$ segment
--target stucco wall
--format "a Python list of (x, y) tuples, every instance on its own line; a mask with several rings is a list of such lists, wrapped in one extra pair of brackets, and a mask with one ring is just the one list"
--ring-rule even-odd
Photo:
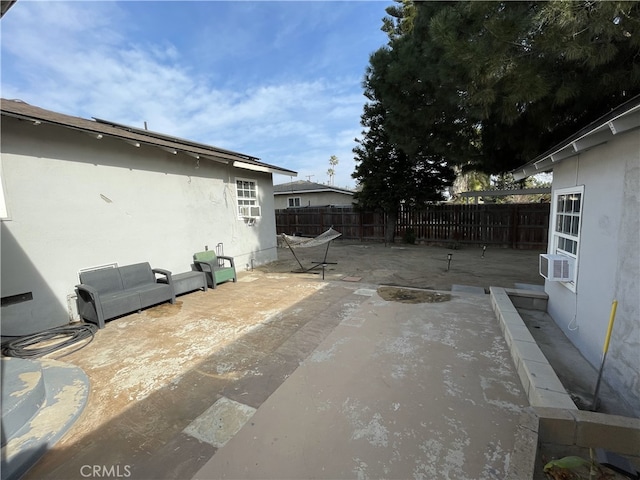
[(565, 333), (595, 367), (600, 367), (612, 301), (616, 298), (619, 302), (603, 376), (604, 380), (622, 394), (636, 413), (640, 415), (640, 276), (639, 244), (640, 240), (640, 132), (636, 130), (617, 137), (574, 158), (566, 160), (554, 167), (553, 190), (584, 184), (584, 191), (579, 255), (577, 269), (576, 294), (558, 282), (546, 282), (545, 288), (549, 296), (548, 311)]
[[(79, 270), (115, 262), (119, 265), (148, 261), (154, 268), (164, 268), (176, 273), (191, 270), (192, 253), (223, 244), (224, 254), (235, 257), (238, 270), (243, 270), (251, 264), (258, 265), (277, 259), (272, 179), (271, 174), (242, 170), (202, 159), (196, 169), (196, 159), (180, 154), (174, 155), (154, 147), (142, 146), (137, 148), (122, 141), (108, 138), (98, 140), (86, 134), (48, 125), (35, 125), (2, 118), (2, 174), (9, 219), (2, 221), (1, 267), (2, 275), (2, 298), (32, 291), (33, 300), (2, 307), (2, 335), (20, 335), (68, 323), (69, 317), (68, 295), (73, 294)], [(256, 180), (263, 215), (252, 228), (237, 217), (235, 179), (238, 177)]]
[(301, 207), (313, 206), (342, 205), (351, 205), (353, 201), (353, 196), (351, 195), (332, 192), (316, 192), (318, 193), (282, 194), (275, 195), (275, 209), (283, 209), (288, 208), (288, 198), (293, 197), (301, 197)]

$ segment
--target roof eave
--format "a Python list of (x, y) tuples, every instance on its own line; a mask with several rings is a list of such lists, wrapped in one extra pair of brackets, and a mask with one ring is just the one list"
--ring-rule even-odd
[(349, 195), (353, 195), (355, 192), (351, 192), (337, 189), (328, 188), (326, 189), (316, 189), (310, 190), (312, 189), (302, 190), (290, 190), (274, 192), (275, 195), (288, 195), (294, 194), (317, 193), (337, 193)]
[(614, 136), (640, 127), (640, 103), (636, 102), (636, 104), (621, 112), (597, 121), (528, 163), (512, 171), (513, 178), (518, 181), (536, 174), (551, 171), (556, 163), (580, 154), (594, 147), (610, 141)]
[(257, 164), (249, 163), (245, 161), (237, 161), (237, 160), (232, 163), (233, 168), (234, 167), (254, 171), (266, 173), (278, 174), (290, 176), (297, 177), (297, 172), (290, 170), (278, 167), (272, 165), (262, 164)]
[[(152, 132), (148, 134), (141, 130), (132, 127), (126, 129), (116, 124), (73, 117), (75, 125), (46, 117), (50, 112), (34, 107), (46, 113), (39, 115), (2, 108), (1, 115), (31, 122), (35, 125), (49, 124), (85, 133), (99, 139), (106, 137), (118, 139), (136, 147), (143, 145), (159, 148), (173, 154), (182, 153), (197, 159), (202, 159), (220, 163), (246, 170), (285, 175), (292, 177), (297, 177), (297, 172), (261, 162), (255, 157), (185, 140), (181, 142), (178, 138)], [(71, 117), (61, 114), (55, 114), (62, 118)]]

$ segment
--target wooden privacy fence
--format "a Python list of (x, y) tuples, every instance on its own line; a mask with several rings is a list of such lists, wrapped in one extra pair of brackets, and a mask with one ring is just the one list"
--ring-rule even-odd
[[(547, 244), (550, 209), (550, 203), (537, 203), (533, 204), (493, 204), (475, 205), (449, 204), (431, 205), (421, 209), (400, 208), (394, 237), (401, 239), (412, 235), (417, 242), (436, 243), (482, 244), (525, 249), (545, 249)], [(332, 226), (342, 234), (342, 238), (375, 241), (384, 241), (386, 218), (382, 213), (356, 210), (352, 207), (307, 207), (276, 210), (276, 221), (277, 233), (297, 234), (305, 236), (317, 236)]]

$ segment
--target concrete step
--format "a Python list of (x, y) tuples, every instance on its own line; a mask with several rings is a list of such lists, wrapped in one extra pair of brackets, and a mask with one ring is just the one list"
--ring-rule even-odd
[(46, 392), (42, 370), (39, 363), (13, 358), (1, 358), (2, 379), (1, 408), (2, 413), (1, 446), (5, 446), (8, 440), (14, 436), (28, 421), (32, 419), (46, 400)]
[(0, 366), (2, 370), (2, 418), (3, 444), (1, 452), (1, 480), (14, 480), (19, 478), (66, 433), (80, 415), (86, 404), (89, 392), (89, 379), (80, 368), (58, 361), (47, 359), (36, 360), (13, 358), (2, 358)]
[(514, 283), (515, 289), (524, 290), (529, 290), (539, 292), (544, 292), (544, 285), (529, 284), (521, 283)]

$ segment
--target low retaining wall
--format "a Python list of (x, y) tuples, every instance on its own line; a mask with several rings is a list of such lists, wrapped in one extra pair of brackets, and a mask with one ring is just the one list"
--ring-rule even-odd
[(527, 409), (521, 418), (520, 424), (506, 478), (511, 479), (532, 478), (539, 444), (548, 444), (585, 448), (602, 448), (631, 458), (637, 465), (640, 461), (640, 419), (579, 410), (559, 380), (555, 372), (538, 346), (515, 307), (546, 311), (547, 295), (541, 292), (490, 287), (491, 303), (509, 348), (519, 376), (532, 408)]
[[(535, 407), (551, 407), (569, 409), (578, 409), (558, 378), (555, 372), (538, 346), (511, 300), (507, 289), (490, 286), (491, 303), (510, 351), (522, 384), (531, 405)], [(539, 307), (546, 306), (546, 294), (532, 291), (520, 290), (510, 290), (522, 307), (531, 308), (535, 305)]]

